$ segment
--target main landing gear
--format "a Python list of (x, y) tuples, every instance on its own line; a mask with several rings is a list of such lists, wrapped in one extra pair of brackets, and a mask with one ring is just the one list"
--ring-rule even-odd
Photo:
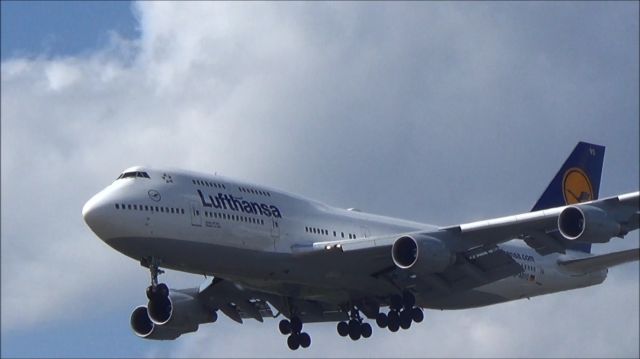
[(279, 322), (279, 329), (282, 335), (289, 335), (287, 339), (288, 347), (292, 350), (296, 350), (300, 347), (305, 348), (309, 347), (311, 343), (311, 338), (306, 332), (302, 332), (302, 328), (303, 324), (299, 317), (293, 315), (290, 320), (284, 319)]
[(372, 333), (372, 328), (370, 324), (363, 321), (362, 317), (360, 315), (359, 310), (354, 307), (349, 312), (350, 321), (342, 321), (337, 324), (337, 330), (339, 335), (343, 337), (349, 336), (353, 340), (355, 341), (361, 338), (369, 338)]
[(379, 313), (376, 318), (377, 325), (381, 328), (387, 328), (392, 332), (397, 332), (401, 328), (406, 330), (410, 328), (412, 322), (420, 323), (423, 320), (424, 316), (421, 308), (415, 306), (415, 296), (410, 291), (406, 290), (402, 294), (402, 296), (398, 295), (391, 296), (390, 310), (388, 314), (383, 313)]

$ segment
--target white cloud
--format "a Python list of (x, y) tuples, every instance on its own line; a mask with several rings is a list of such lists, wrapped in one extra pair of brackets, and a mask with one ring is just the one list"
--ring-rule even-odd
[[(26, 330), (46, 321), (78, 320), (108, 293), (115, 294), (104, 310), (126, 310), (141, 301), (148, 276), (138, 264), (108, 248), (85, 227), (80, 216), (81, 205), (127, 166), (145, 164), (215, 171), (301, 193), (336, 205), (442, 224), (447, 224), (528, 210), (575, 142), (585, 139), (608, 145), (602, 192), (606, 195), (638, 189), (638, 21), (624, 16), (633, 5), (537, 5), (420, 3), (412, 4), (191, 3), (145, 2), (136, 4), (141, 34), (140, 39), (124, 39), (113, 33), (109, 47), (92, 54), (59, 58), (8, 59), (2, 63), (2, 332)], [(400, 356), (637, 356), (638, 278), (633, 266), (612, 272), (604, 286), (476, 310), (431, 313), (432, 320), (403, 335), (374, 332), (375, 339), (353, 343), (336, 336), (333, 325), (310, 325), (314, 342), (312, 350), (294, 355), (329, 356), (361, 355)], [(175, 356), (242, 355), (289, 355), (273, 320), (261, 325), (220, 322), (175, 342)], [(605, 248), (638, 247), (637, 234)], [(73, 313), (51, 308), (75, 308)], [(174, 283), (189, 282), (178, 275)], [(625, 337), (618, 334), (625, 325)]]

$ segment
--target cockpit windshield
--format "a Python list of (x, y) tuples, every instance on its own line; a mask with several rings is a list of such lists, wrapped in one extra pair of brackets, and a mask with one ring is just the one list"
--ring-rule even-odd
[(146, 178), (150, 179), (149, 175), (145, 172), (139, 171), (133, 171), (129, 172), (125, 172), (119, 175), (117, 179), (118, 180), (119, 179), (135, 177)]

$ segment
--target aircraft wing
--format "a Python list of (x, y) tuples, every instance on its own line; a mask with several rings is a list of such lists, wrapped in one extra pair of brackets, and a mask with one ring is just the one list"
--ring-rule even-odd
[(600, 270), (640, 259), (640, 249), (636, 248), (636, 249), (625, 250), (611, 253), (578, 259), (562, 260), (558, 262), (561, 266), (573, 272), (584, 273)]
[[(595, 213), (598, 221), (604, 220), (620, 228), (608, 235), (595, 239), (599, 242), (606, 242), (612, 237), (617, 236), (621, 237), (630, 231), (638, 229), (640, 213), (639, 207), (640, 191), (603, 199), (520, 214), (440, 228), (436, 231), (411, 233), (411, 234), (428, 236), (442, 240), (453, 252), (461, 252), (479, 247), (490, 248), (498, 244), (514, 239), (523, 239), (528, 245), (537, 250), (541, 248), (555, 248), (551, 252), (564, 252), (566, 244), (570, 240), (562, 237), (558, 225), (559, 217), (564, 210), (570, 207), (579, 209), (582, 213)], [(297, 251), (341, 248), (342, 251), (365, 250), (372, 247), (390, 247), (395, 240), (404, 234), (399, 235), (365, 239), (320, 242), (314, 243), (312, 247), (298, 248)], [(587, 215), (585, 228), (590, 228), (589, 216)]]
[[(510, 216), (440, 228), (434, 231), (417, 232), (351, 240), (316, 242), (309, 246), (297, 246), (292, 251), (320, 264), (329, 262), (336, 273), (343, 273), (335, 279), (350, 288), (360, 288), (363, 293), (375, 293), (381, 297), (397, 288), (413, 288), (426, 297), (444, 296), (453, 292), (474, 288), (521, 272), (522, 268), (508, 255), (499, 249), (498, 244), (514, 239), (521, 238), (530, 245), (537, 244), (536, 250), (545, 249), (563, 253), (570, 240), (563, 238), (558, 229), (559, 216), (570, 206), (575, 213), (585, 213), (585, 221), (581, 222), (585, 230), (589, 229), (593, 221), (609, 221), (612, 226), (602, 226), (606, 229), (615, 227), (615, 231), (590, 240), (605, 242), (616, 236), (623, 237), (627, 232), (638, 228), (639, 206), (639, 192), (636, 192), (598, 200)], [(392, 248), (397, 239), (407, 236), (416, 238), (419, 247), (421, 238), (433, 238), (445, 244), (455, 257), (455, 262), (439, 272), (417, 275), (411, 270), (401, 270), (393, 263)], [(352, 297), (359, 294), (352, 292)]]

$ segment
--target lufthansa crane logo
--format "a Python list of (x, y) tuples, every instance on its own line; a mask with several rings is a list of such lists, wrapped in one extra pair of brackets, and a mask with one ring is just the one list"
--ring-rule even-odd
[(565, 173), (563, 181), (563, 192), (565, 203), (568, 205), (593, 200), (593, 193), (592, 186), (588, 177), (580, 168), (571, 168)]
[(148, 194), (150, 198), (150, 199), (156, 202), (160, 201), (161, 197), (160, 193), (158, 191), (154, 190), (150, 190), (149, 189)]

